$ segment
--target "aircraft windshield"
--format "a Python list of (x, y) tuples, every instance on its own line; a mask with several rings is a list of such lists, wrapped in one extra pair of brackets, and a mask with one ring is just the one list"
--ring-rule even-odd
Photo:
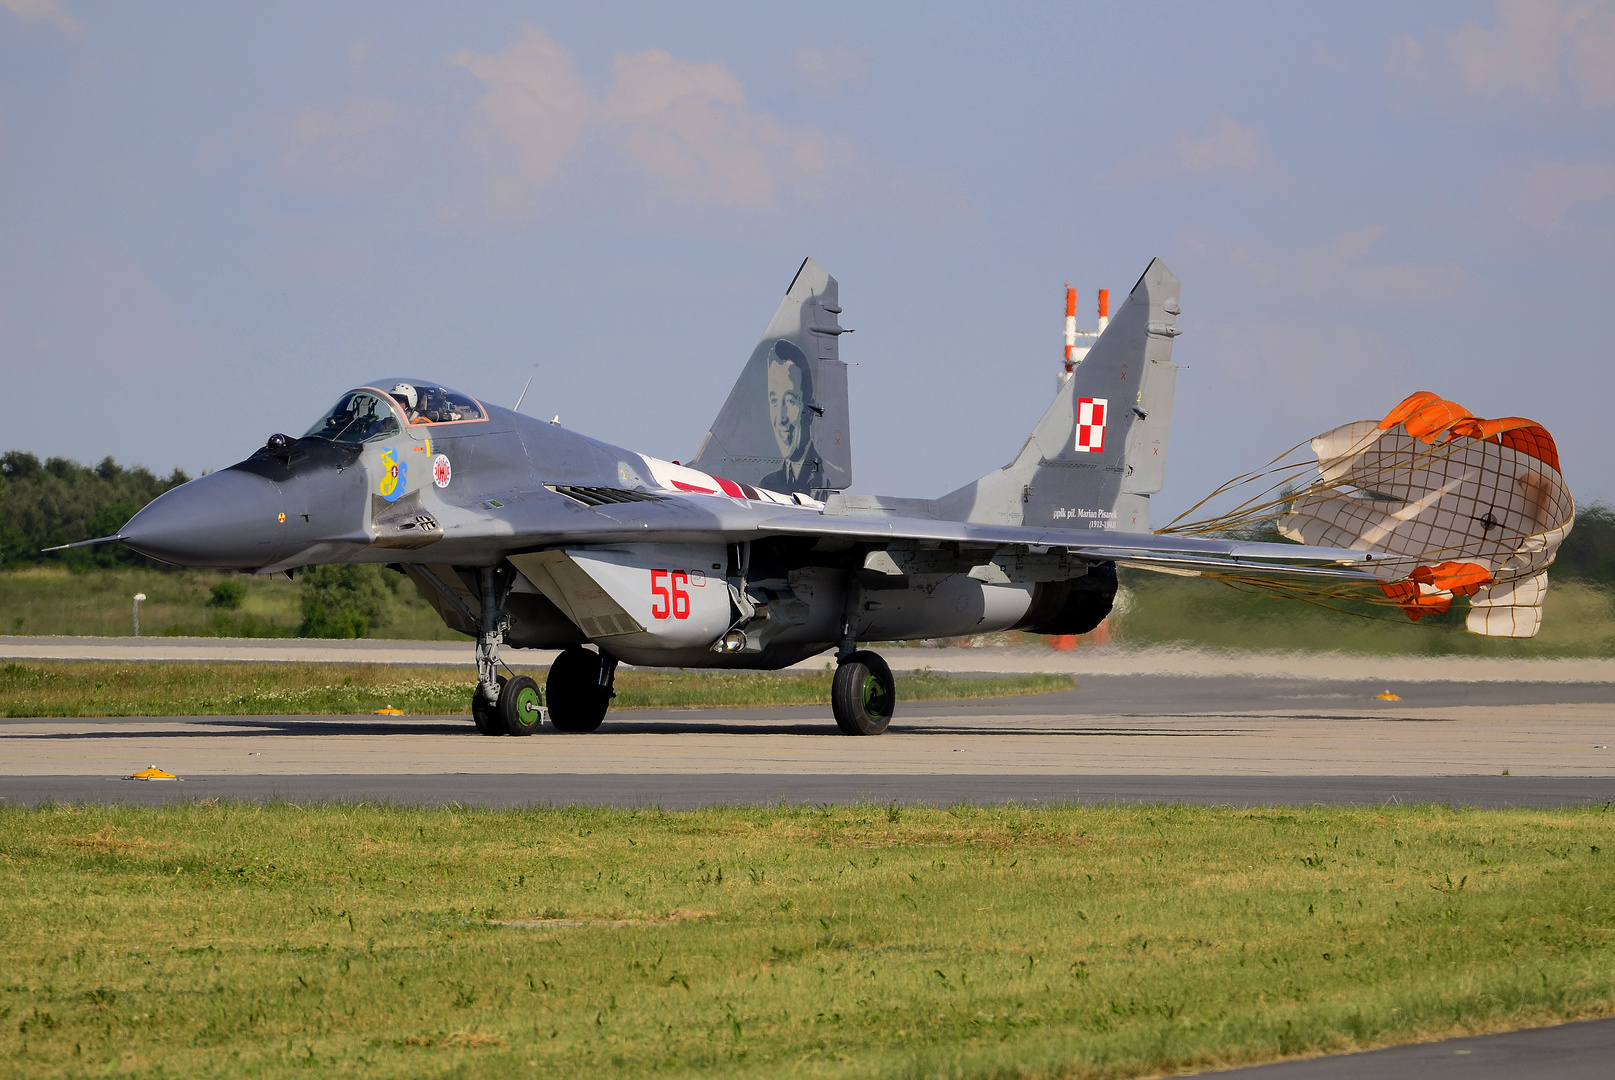
[(339, 443), (358, 443), (396, 436), (401, 432), (401, 426), (390, 405), (375, 394), (364, 391), (351, 391), (343, 396), (331, 410), (306, 432), (305, 437), (320, 438)]

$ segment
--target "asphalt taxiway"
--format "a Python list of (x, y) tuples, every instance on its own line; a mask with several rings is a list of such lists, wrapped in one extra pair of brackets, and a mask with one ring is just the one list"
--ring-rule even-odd
[(1615, 1070), (1615, 1019), (1597, 1019), (1512, 1032), (1439, 1041), (1338, 1056), (1290, 1061), (1207, 1074), (1225, 1080), (1534, 1080), (1608, 1080)]
[[(0, 720), (0, 797), (12, 805), (59, 801), (161, 802), (200, 797), (279, 798), (301, 801), (349, 799), (498, 806), (581, 803), (677, 808), (724, 803), (895, 801), (914, 802), (1179, 801), (1217, 804), (1443, 802), (1482, 806), (1561, 806), (1615, 799), (1615, 681), (1408, 682), (1389, 699), (1384, 681), (1277, 678), (1247, 675), (1087, 675), (1073, 691), (1017, 698), (903, 704), (888, 733), (875, 739), (839, 736), (826, 707), (616, 711), (595, 734), (565, 735), (547, 729), (527, 738), (479, 736), (465, 717), (294, 716), (49, 719)], [(152, 764), (181, 777), (179, 782), (145, 782), (122, 779)]]

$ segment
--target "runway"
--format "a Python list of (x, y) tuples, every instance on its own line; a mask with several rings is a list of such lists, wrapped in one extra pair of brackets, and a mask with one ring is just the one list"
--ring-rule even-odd
[[(13, 806), (62, 801), (164, 802), (191, 798), (369, 799), (396, 803), (507, 806), (578, 803), (679, 808), (718, 804), (835, 803), (863, 800), (922, 802), (1170, 801), (1241, 804), (1376, 804), (1391, 801), (1438, 801), (1479, 806), (1559, 806), (1615, 800), (1615, 682), (1415, 682), (1396, 688), (1399, 700), (1383, 699), (1384, 683), (1248, 676), (1089, 675), (1073, 690), (1045, 696), (903, 705), (887, 734), (872, 739), (839, 736), (826, 707), (613, 713), (596, 734), (566, 735), (547, 730), (525, 739), (480, 737), (465, 717), (289, 716), (0, 720), (0, 799)], [(120, 779), (151, 764), (181, 776), (180, 783)]]
[(1555, 1080), (1606, 1080), (1612, 1073), (1611, 1061), (1615, 1059), (1615, 1019), (1594, 1019), (1549, 1027), (1389, 1048), (1368, 1052), (1285, 1062), (1205, 1074), (1230, 1080), (1465, 1080), (1520, 1080), (1524, 1078), (1551, 1078)]

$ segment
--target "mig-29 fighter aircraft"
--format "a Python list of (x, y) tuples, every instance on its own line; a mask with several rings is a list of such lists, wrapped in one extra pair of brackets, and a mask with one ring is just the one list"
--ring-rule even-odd
[[(385, 377), (348, 391), (300, 438), (278, 434), (240, 463), (169, 490), (138, 513), (113, 539), (170, 564), (269, 573), (328, 563), (382, 563), (407, 575), (450, 627), (476, 638), (475, 724), (485, 734), (529, 735), (547, 718), (562, 732), (594, 731), (607, 713), (617, 665), (780, 669), (832, 647), (837, 651), (831, 710), (848, 735), (878, 735), (894, 715), (895, 689), (887, 663), (858, 642), (941, 637), (1013, 629), (1075, 635), (1093, 630), (1112, 609), (1119, 564), (1181, 572), (1234, 571), (1249, 576), (1371, 581), (1373, 552), (1150, 534), (1150, 496), (1162, 486), (1173, 400), (1180, 283), (1159, 259), (1150, 264), (1010, 464), (937, 499), (852, 496), (849, 415), (837, 282), (811, 259), (804, 262), (694, 460), (683, 465), (616, 447), (422, 379)], [(561, 649), (542, 690), (531, 677), (501, 673), (501, 647)]]

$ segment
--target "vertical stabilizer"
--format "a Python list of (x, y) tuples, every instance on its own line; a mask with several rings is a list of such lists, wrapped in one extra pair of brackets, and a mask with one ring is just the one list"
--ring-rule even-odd
[(811, 258), (805, 260), (690, 465), (708, 473), (778, 491), (807, 493), (842, 490), (851, 484), (851, 455), (846, 366), (838, 356), (839, 324), (838, 282)]
[(1163, 485), (1177, 367), (1171, 361), (1172, 343), (1177, 334), (1180, 282), (1158, 258), (1151, 263), (1070, 378), (1062, 380), (1056, 397), (1013, 463), (938, 500), (938, 516), (967, 521), (1149, 532), (1149, 497)]

